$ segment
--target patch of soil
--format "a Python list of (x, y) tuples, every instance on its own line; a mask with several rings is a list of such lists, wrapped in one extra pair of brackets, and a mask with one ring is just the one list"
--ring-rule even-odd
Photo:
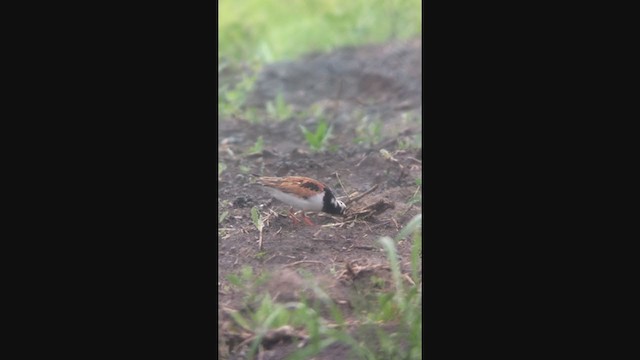
[(381, 45), (343, 48), (328, 54), (311, 54), (299, 60), (276, 63), (266, 68), (260, 75), (255, 91), (248, 100), (247, 105), (253, 107), (261, 106), (281, 93), (288, 103), (307, 106), (323, 101), (339, 101), (363, 109), (367, 112), (372, 110), (392, 112), (401, 109), (421, 108), (422, 81), (421, 76), (421, 39), (411, 41), (397, 42)]
[[(373, 275), (389, 281), (387, 257), (376, 240), (383, 236), (395, 237), (405, 224), (421, 211), (421, 203), (413, 203), (409, 200), (421, 191), (415, 180), (422, 178), (421, 147), (400, 149), (401, 139), (421, 133), (421, 41), (417, 40), (341, 49), (328, 54), (314, 54), (293, 62), (275, 63), (264, 68), (247, 102), (246, 107), (262, 108), (281, 93), (288, 103), (300, 110), (315, 105), (323, 108), (334, 128), (334, 137), (329, 141), (338, 147), (333, 151), (311, 153), (299, 126), (313, 124), (318, 120), (313, 117), (250, 124), (242, 119), (220, 119), (218, 157), (227, 167), (219, 179), (219, 213), (227, 212), (218, 229), (219, 262), (218, 266), (219, 308), (237, 308), (241, 299), (228, 283), (227, 276), (246, 266), (252, 267), (255, 273), (267, 273), (273, 276), (263, 287), (279, 301), (288, 302), (310, 294), (306, 282), (299, 274), (302, 270), (313, 275), (348, 315), (350, 293), (358, 282)], [(311, 215), (316, 225), (294, 224), (284, 214), (290, 209), (253, 184), (251, 173), (272, 176), (298, 175), (311, 177), (326, 183), (343, 202), (376, 186), (374, 191), (349, 205), (350, 210), (369, 211), (370, 216), (353, 220), (321, 214)], [(375, 117), (383, 121), (381, 142), (366, 145), (353, 143), (363, 116)], [(284, 341), (264, 351), (263, 359), (282, 359), (296, 349), (293, 343)], [(403, 271), (410, 271), (411, 239), (403, 239), (397, 245)], [(335, 343), (315, 359), (347, 358), (348, 348)], [(258, 247), (259, 232), (252, 222), (250, 210), (256, 206), (266, 220), (262, 234), (263, 250)], [(260, 136), (264, 138), (264, 152), (248, 156), (246, 152)], [(223, 330), (222, 339), (228, 343)]]

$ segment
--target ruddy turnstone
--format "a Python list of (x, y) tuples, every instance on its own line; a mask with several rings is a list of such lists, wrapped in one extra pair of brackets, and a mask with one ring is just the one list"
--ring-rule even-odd
[[(341, 201), (336, 199), (330, 188), (321, 182), (307, 177), (297, 176), (275, 177), (264, 177), (254, 174), (257, 178), (257, 183), (277, 199), (291, 206), (302, 210), (303, 221), (312, 226), (313, 222), (306, 216), (305, 211), (325, 212), (330, 214), (343, 215), (346, 209), (346, 205)], [(290, 209), (289, 214), (293, 221), (299, 221), (293, 214), (292, 209)]]

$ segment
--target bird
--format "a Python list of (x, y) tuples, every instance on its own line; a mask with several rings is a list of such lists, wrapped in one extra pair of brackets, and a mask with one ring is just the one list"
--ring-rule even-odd
[(257, 177), (256, 183), (260, 185), (276, 199), (291, 206), (289, 213), (290, 218), (295, 222), (299, 221), (292, 212), (293, 208), (301, 209), (303, 220), (309, 225), (314, 225), (310, 218), (306, 216), (305, 211), (323, 212), (336, 215), (344, 215), (347, 206), (341, 201), (337, 199), (331, 189), (323, 183), (317, 180), (308, 177), (300, 176), (270, 177), (251, 174)]

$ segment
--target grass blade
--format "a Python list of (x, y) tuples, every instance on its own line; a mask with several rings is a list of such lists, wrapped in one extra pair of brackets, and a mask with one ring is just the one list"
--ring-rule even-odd
[(413, 233), (422, 226), (422, 214), (418, 214), (412, 218), (407, 224), (398, 234), (395, 238), (396, 241), (398, 241), (408, 236), (408, 235)]
[(402, 282), (400, 268), (397, 256), (397, 253), (394, 240), (386, 236), (379, 239), (378, 242), (382, 245), (386, 252), (390, 265), (392, 272), (392, 277), (396, 288), (396, 292), (395, 297), (397, 301), (398, 305), (401, 310), (404, 310), (405, 304), (404, 288)]

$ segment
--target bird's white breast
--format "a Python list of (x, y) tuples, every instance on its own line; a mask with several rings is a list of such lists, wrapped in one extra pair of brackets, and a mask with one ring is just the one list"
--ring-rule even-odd
[(324, 193), (317, 194), (310, 197), (306, 199), (287, 193), (281, 191), (273, 188), (266, 187), (267, 192), (268, 191), (277, 199), (296, 208), (307, 211), (321, 211), (323, 207), (323, 199)]

